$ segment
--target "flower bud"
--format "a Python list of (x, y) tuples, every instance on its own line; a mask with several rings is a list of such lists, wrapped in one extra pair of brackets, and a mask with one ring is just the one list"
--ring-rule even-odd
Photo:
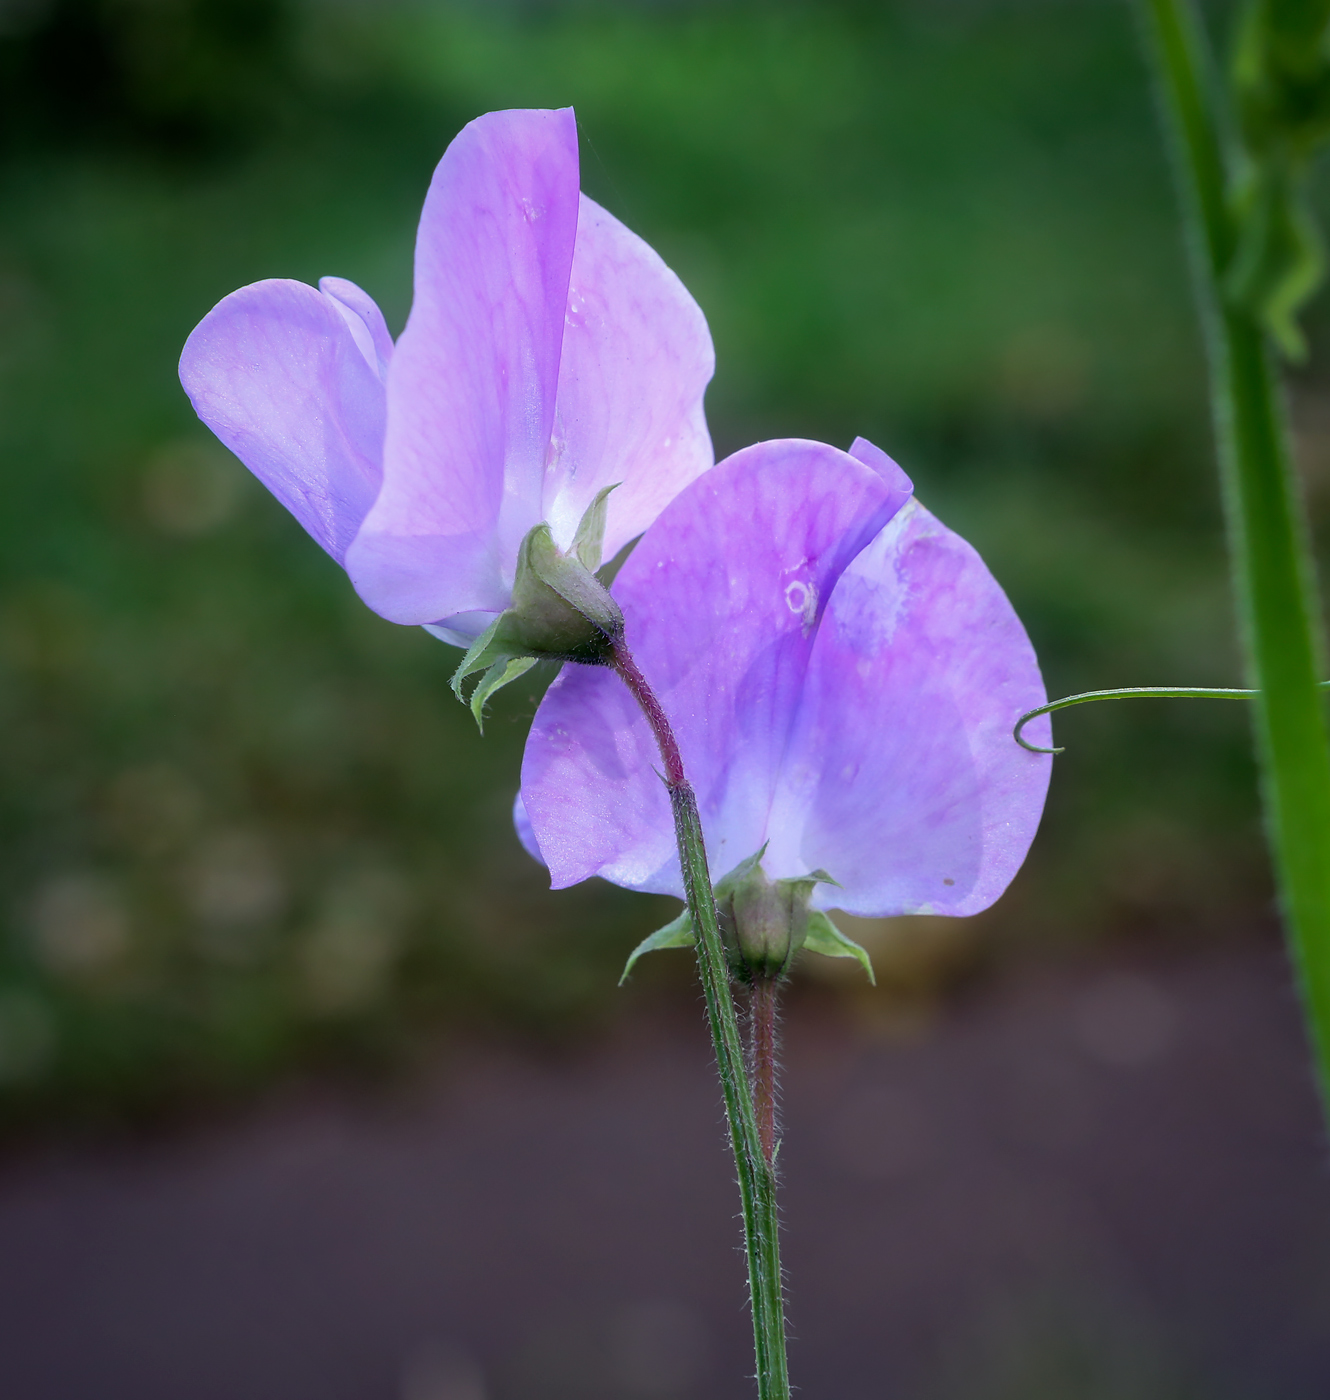
[(542, 522), (529, 531), (520, 545), (510, 607), (481, 635), (466, 654), (452, 679), (453, 692), (462, 698), (462, 683), (473, 673), (484, 672), (469, 701), (478, 725), (482, 725), (483, 704), (490, 695), (525, 672), (539, 660), (573, 661), (593, 665), (608, 663), (625, 624), (619, 606), (593, 571), (599, 565), (607, 498), (613, 486), (601, 490), (582, 518), (571, 549), (565, 554), (554, 542), (549, 525)]
[(769, 881), (760, 863), (766, 848), (743, 862), (717, 884), (715, 891), (732, 972), (745, 981), (756, 977), (779, 978), (785, 974), (796, 952), (805, 944), (812, 912), (808, 902), (817, 883), (835, 883), (820, 869), (806, 876)]
[[(872, 983), (876, 982), (867, 950), (844, 935), (824, 912), (808, 907), (813, 887), (819, 883), (838, 884), (825, 871), (818, 869), (807, 876), (769, 881), (761, 866), (766, 847), (739, 864), (713, 887), (727, 957), (732, 974), (744, 981), (783, 976), (800, 947), (829, 957), (857, 959)], [(620, 980), (626, 980), (637, 960), (649, 951), (694, 945), (695, 934), (688, 909), (641, 942), (630, 955)]]
[(501, 617), (501, 631), (510, 653), (596, 664), (605, 662), (623, 630), (623, 614), (607, 589), (574, 553), (564, 554), (555, 546), (549, 526), (542, 523), (529, 531), (520, 548), (511, 606)]

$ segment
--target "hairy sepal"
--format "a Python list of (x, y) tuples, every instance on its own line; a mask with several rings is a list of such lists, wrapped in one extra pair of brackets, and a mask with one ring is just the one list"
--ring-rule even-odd
[(594, 665), (606, 664), (623, 631), (623, 612), (592, 570), (599, 565), (605, 522), (605, 503), (612, 486), (601, 491), (583, 515), (571, 550), (566, 554), (555, 545), (549, 526), (543, 522), (527, 533), (520, 546), (511, 604), (468, 650), (452, 678), (453, 692), (465, 702), (462, 685), (472, 674), (484, 672), (468, 702), (479, 726), (483, 729), (483, 704), (493, 693), (525, 673), (538, 660), (573, 661)]
[(619, 980), (620, 987), (627, 980), (636, 962), (646, 953), (662, 949), (693, 946), (695, 940), (691, 917), (686, 907), (678, 917), (650, 935), (639, 944), (630, 955)]
[(520, 549), (512, 604), (505, 616), (511, 620), (507, 635), (528, 655), (603, 665), (623, 630), (623, 615), (612, 596), (574, 552), (565, 554), (556, 547), (548, 524), (541, 523), (527, 534)]
[(571, 551), (588, 571), (594, 573), (601, 568), (609, 495), (622, 483), (613, 483), (599, 491), (581, 518), (573, 542)]
[(861, 964), (871, 984), (876, 985), (875, 973), (868, 952), (859, 944), (848, 938), (834, 923), (826, 913), (820, 910), (812, 910), (808, 918), (803, 947), (808, 951), (835, 958), (854, 958)]
[(814, 888), (820, 883), (838, 883), (822, 869), (803, 876), (770, 881), (762, 867), (766, 846), (731, 871), (714, 887), (731, 971), (742, 980), (784, 977), (796, 952), (805, 945), (811, 914), (809, 903)]
[[(800, 947), (831, 957), (858, 959), (873, 986), (876, 978), (867, 950), (844, 935), (823, 911), (808, 908), (812, 892), (818, 883), (838, 884), (826, 871), (818, 870), (801, 877), (769, 881), (761, 865), (766, 845), (718, 880), (714, 891), (731, 971), (742, 980), (783, 976)], [(694, 946), (695, 938), (690, 914), (685, 908), (679, 916), (644, 939), (629, 955), (619, 982), (624, 984), (638, 960), (647, 953), (663, 949)]]

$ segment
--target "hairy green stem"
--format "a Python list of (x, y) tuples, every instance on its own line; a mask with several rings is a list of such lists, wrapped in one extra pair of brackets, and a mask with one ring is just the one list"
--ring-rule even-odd
[(1253, 314), (1226, 299), (1223, 286), (1237, 240), (1229, 204), (1227, 168), (1204, 34), (1192, 0), (1141, 0), (1182, 193), (1195, 281), (1210, 366), (1211, 392), (1236, 603), (1254, 706), (1266, 821), (1293, 956), (1312, 1032), (1324, 1098), (1330, 1103), (1330, 751), (1319, 687), (1321, 638), (1305, 512), (1292, 468), (1287, 430), (1269, 345)]
[(686, 898), (692, 920), (705, 1001), (739, 1180), (751, 1297), (759, 1400), (788, 1400), (789, 1393), (775, 1173), (764, 1152), (748, 1076), (695, 796), (686, 776), (676, 740), (666, 714), (622, 639), (614, 647), (612, 665), (641, 707), (659, 745), (674, 821)]

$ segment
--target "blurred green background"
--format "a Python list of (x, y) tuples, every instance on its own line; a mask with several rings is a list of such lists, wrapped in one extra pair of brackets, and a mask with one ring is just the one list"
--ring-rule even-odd
[[(683, 960), (658, 959), (626, 994), (613, 989), (625, 953), (670, 907), (598, 885), (551, 896), (507, 820), (535, 686), (503, 695), (482, 742), (446, 687), (456, 653), (367, 612), (339, 572), (194, 419), (174, 371), (187, 332), (230, 289), (264, 277), (350, 276), (379, 300), (396, 332), (408, 313), (414, 226), (433, 164), (462, 123), (494, 107), (575, 104), (582, 134), (584, 188), (658, 248), (708, 314), (720, 366), (707, 405), (718, 456), (764, 436), (871, 437), (903, 463), (923, 500), (979, 548), (1028, 624), (1053, 695), (1107, 685), (1238, 682), (1199, 354), (1168, 177), (1128, 7), (1105, 0), (915, 0), (911, 3), (281, 3), (271, 0), (0, 0), (0, 881), (0, 1095), (6, 1121), (137, 1112), (234, 1093), (297, 1066), (401, 1064), (452, 1031), (497, 1026), (526, 1035), (562, 1034), (688, 972)], [(1116, 937), (1219, 938), (1269, 926), (1273, 917), (1241, 706), (1133, 703), (1066, 715), (1048, 813), (1027, 868), (998, 907), (976, 921), (905, 920), (867, 930), (884, 976), (876, 994), (844, 984), (866, 1014), (886, 1016), (956, 978), (1027, 949)], [(1330, 477), (1330, 406), (1309, 371), (1293, 387), (1314, 507)]]

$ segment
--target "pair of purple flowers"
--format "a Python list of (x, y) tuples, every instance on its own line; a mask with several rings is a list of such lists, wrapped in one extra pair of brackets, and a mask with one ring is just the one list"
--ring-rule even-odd
[[(1017, 616), (976, 553), (913, 498), (910, 480), (888, 456), (860, 438), (847, 452), (803, 439), (757, 443), (715, 466), (701, 402), (715, 362), (705, 319), (683, 286), (648, 246), (580, 192), (572, 110), (495, 112), (470, 124), (445, 152), (427, 196), (417, 241), (415, 305), (396, 346), (374, 301), (348, 281), (263, 281), (224, 298), (188, 339), (180, 376), (199, 414), (346, 570), (365, 602), (385, 617), (468, 647), (510, 606), (526, 542), (543, 522), (558, 553), (577, 551), (590, 569), (642, 535), (613, 585), (629, 648), (669, 716), (697, 796), (713, 870), (721, 874), (759, 862), (768, 880), (818, 880), (810, 902), (860, 915), (976, 913), (998, 897), (1022, 862), (1042, 812), (1050, 761), (1012, 742), (1013, 720), (1046, 700), (1034, 654)], [(618, 676), (603, 666), (569, 665), (545, 695), (527, 741), (517, 828), (561, 888), (596, 874), (628, 888), (682, 895), (670, 810), (651, 730)], [(603, 537), (586, 549), (587, 525), (603, 519)]]

